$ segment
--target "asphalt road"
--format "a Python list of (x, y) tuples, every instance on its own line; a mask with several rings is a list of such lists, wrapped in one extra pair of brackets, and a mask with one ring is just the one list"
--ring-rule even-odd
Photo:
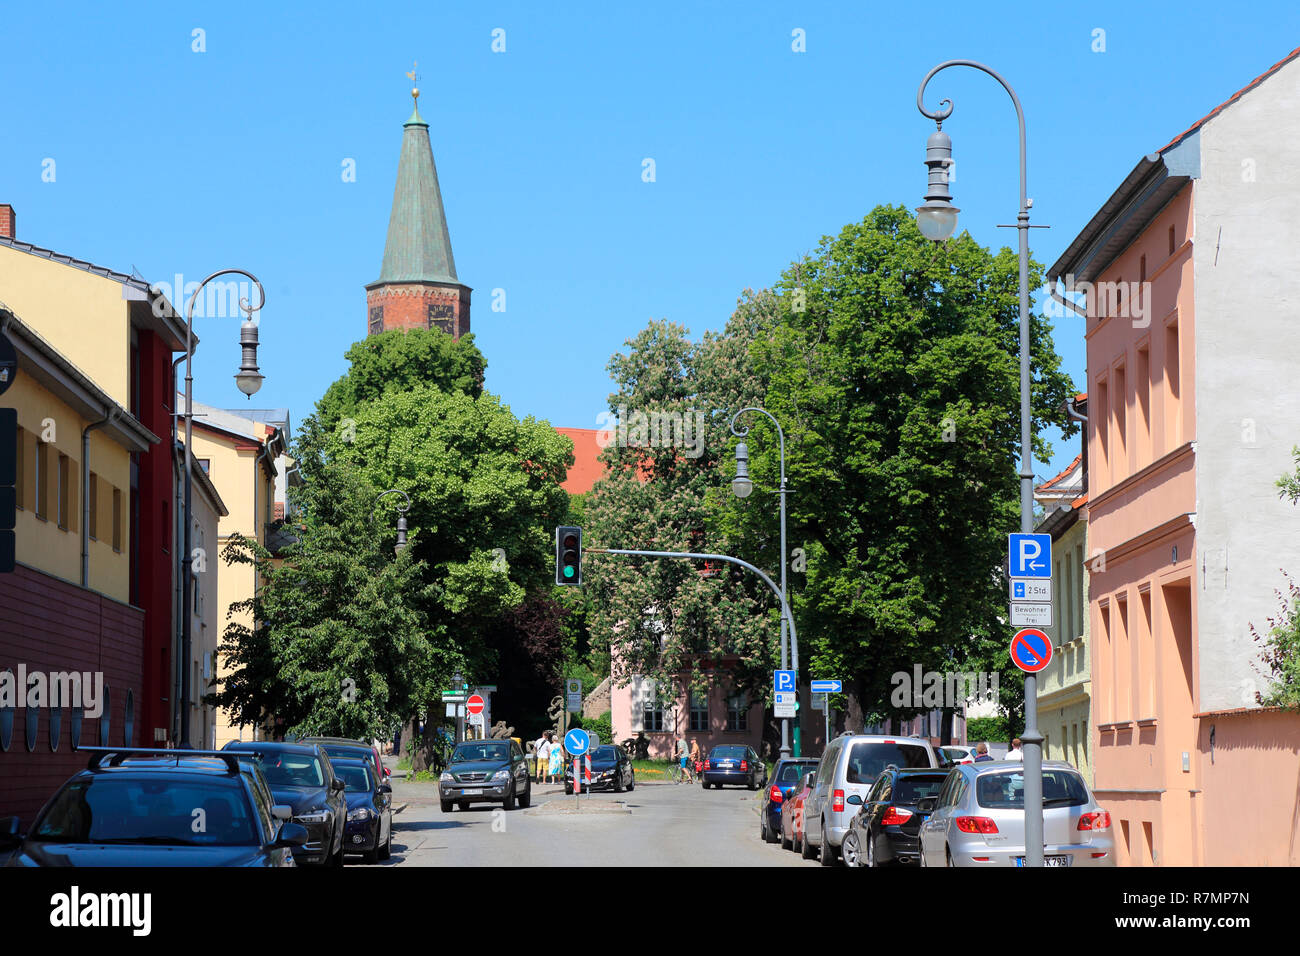
[(793, 853), (762, 842), (758, 835), (757, 793), (742, 789), (706, 790), (697, 785), (639, 784), (633, 792), (583, 794), (582, 801), (607, 806), (623, 803), (631, 813), (558, 813), (544, 804), (570, 805), (574, 800), (557, 787), (534, 785), (532, 809), (507, 812), (486, 803), (444, 814), (436, 801), (436, 785), (395, 783), (394, 806), (407, 805), (394, 819), (393, 855), (387, 865), (410, 866), (812, 866)]

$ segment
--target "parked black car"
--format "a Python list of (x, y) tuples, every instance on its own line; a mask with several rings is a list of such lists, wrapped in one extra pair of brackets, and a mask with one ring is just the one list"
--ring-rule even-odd
[(518, 744), (512, 740), (490, 740), (467, 741), (456, 746), (451, 756), (448, 768), (441, 774), (439, 784), (441, 808), (444, 813), (451, 812), (455, 804), (465, 811), (473, 802), (488, 802), (501, 803), (507, 811), (517, 806), (528, 808), (531, 798), (531, 780), (523, 753)]
[(713, 748), (706, 759), (701, 777), (702, 786), (707, 790), (710, 786), (720, 789), (724, 784), (745, 786), (752, 790), (756, 790), (765, 784), (767, 779), (766, 767), (753, 748), (745, 745), (720, 745)]
[(336, 775), (344, 781), (347, 807), (344, 847), (345, 853), (363, 855), (367, 864), (390, 858), (392, 833), (391, 785), (379, 782), (375, 776), (372, 761), (365, 759), (336, 759), (331, 762)]
[(781, 815), (785, 801), (797, 792), (803, 775), (817, 769), (820, 758), (783, 758), (778, 760), (773, 770), (770, 785), (764, 788), (760, 817), (760, 836), (765, 842), (774, 843), (780, 841), (782, 828)]
[[(635, 783), (635, 776), (631, 760), (622, 748), (609, 745), (603, 745), (595, 748), (591, 753), (591, 780), (587, 780), (585, 762), (581, 761), (583, 768), (581, 780), (583, 791), (606, 789), (621, 792), (634, 789)], [(574, 790), (574, 779), (573, 758), (565, 760), (565, 773), (564, 786), (566, 794), (572, 794)]]
[(307, 828), (308, 838), (304, 845), (293, 852), (298, 864), (325, 864), (342, 867), (344, 860), (343, 844), (347, 810), (343, 782), (334, 773), (328, 756), (319, 745), (311, 744), (262, 741), (231, 741), (221, 751), (247, 755), (245, 759), (257, 761), (277, 803), (291, 806), (292, 821)]
[(925, 798), (937, 796), (948, 774), (947, 769), (901, 768), (890, 765), (879, 774), (872, 788), (865, 798), (853, 794), (846, 801), (861, 807), (851, 820), (842, 842), (841, 849), (845, 864), (850, 867), (869, 866), (874, 867), (889, 863), (919, 864), (919, 833), (921, 825), (929, 814), (918, 811), (918, 802)]
[(17, 816), (0, 823), (0, 849), (14, 849), (7, 866), (148, 867), (203, 866), (294, 867), (293, 853), (309, 836), (302, 826), (287, 821), (289, 808), (269, 804), (269, 792), (257, 769), (229, 754), (211, 751), (95, 748), (80, 748), (91, 756), (86, 769), (70, 777), (43, 807), (26, 836), (20, 834)]

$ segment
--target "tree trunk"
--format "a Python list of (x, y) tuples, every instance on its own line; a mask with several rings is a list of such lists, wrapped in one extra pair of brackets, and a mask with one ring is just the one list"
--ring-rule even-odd
[(847, 709), (844, 715), (845, 729), (854, 734), (859, 734), (863, 732), (865, 725), (865, 718), (860, 699), (861, 690), (860, 681), (854, 680), (850, 685), (852, 689), (846, 694), (847, 704)]

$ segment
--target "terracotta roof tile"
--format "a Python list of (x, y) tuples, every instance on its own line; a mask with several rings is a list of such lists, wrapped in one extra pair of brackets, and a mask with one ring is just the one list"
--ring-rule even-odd
[(1158, 152), (1164, 152), (1197, 130), (1224, 109), (1234, 103), (1245, 94), (1257, 86), (1285, 65), (1300, 55), (1300, 46), (1287, 55), (1215, 108), (1183, 132), (1176, 136)]

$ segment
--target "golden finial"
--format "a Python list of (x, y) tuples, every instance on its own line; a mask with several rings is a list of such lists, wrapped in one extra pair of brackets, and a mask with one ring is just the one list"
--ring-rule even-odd
[(416, 105), (418, 107), (419, 90), (417, 84), (417, 75), (416, 70), (418, 67), (418, 61), (413, 61), (413, 71), (409, 71), (405, 74), (411, 79), (413, 86), (411, 94)]

